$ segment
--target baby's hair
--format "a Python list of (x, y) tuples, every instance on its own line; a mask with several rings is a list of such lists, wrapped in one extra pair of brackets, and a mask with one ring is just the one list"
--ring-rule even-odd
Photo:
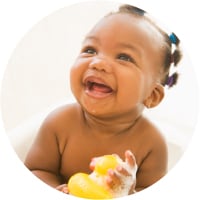
[[(169, 39), (168, 43), (170, 46), (171, 47), (169, 52), (167, 51), (166, 53), (164, 66), (165, 68), (164, 72), (165, 75), (162, 83), (163, 85), (167, 85), (169, 88), (176, 84), (179, 76), (177, 72), (170, 74), (170, 68), (172, 67), (176, 67), (180, 61), (182, 56), (182, 54), (179, 46), (180, 42), (179, 38), (173, 32), (169, 35), (166, 34), (165, 36), (166, 40), (167, 38)], [(173, 47), (174, 45), (174, 49)]]
[(164, 51), (163, 68), (162, 72), (161, 83), (163, 86), (167, 86), (170, 88), (176, 84), (179, 76), (177, 72), (175, 72), (171, 74), (170, 71), (171, 67), (176, 67), (181, 59), (182, 55), (181, 51), (179, 46), (180, 42), (179, 38), (172, 32), (170, 35), (160, 28), (156, 23), (152, 21), (150, 17), (148, 17), (147, 12), (137, 7), (130, 5), (125, 4), (125, 5), (120, 6), (118, 11), (115, 13), (126, 13), (134, 15), (135, 17), (139, 17), (144, 19), (146, 20), (160, 32), (164, 39)]

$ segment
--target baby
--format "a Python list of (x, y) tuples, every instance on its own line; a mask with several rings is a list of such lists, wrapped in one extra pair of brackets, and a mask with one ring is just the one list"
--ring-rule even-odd
[[(78, 103), (63, 106), (50, 113), (43, 123), (40, 129), (36, 139), (27, 156), (24, 164), (39, 178), (51, 186), (61, 191), (68, 193), (67, 184), (66, 184), (71, 176), (78, 172), (90, 173), (89, 164), (92, 158), (110, 154), (116, 154), (125, 160), (132, 169), (137, 164), (136, 182), (131, 183), (129, 194), (142, 190), (153, 184), (166, 174), (167, 170), (167, 149), (165, 141), (159, 130), (146, 118), (142, 114), (144, 108), (152, 108), (158, 105), (162, 100), (164, 96), (164, 86), (172, 87), (176, 82), (178, 77), (177, 73), (171, 74), (170, 68), (177, 65), (181, 57), (179, 46), (179, 40), (174, 33), (169, 35), (160, 28), (148, 17), (146, 12), (138, 8), (128, 5), (122, 5), (117, 12), (111, 13), (100, 20), (86, 36), (83, 42), (81, 51), (71, 69), (70, 78), (71, 89)], [(121, 184), (121, 175), (131, 177), (133, 173), (129, 173), (123, 166), (119, 166), (114, 170), (109, 170), (107, 176), (106, 183), (111, 189), (117, 185)]]

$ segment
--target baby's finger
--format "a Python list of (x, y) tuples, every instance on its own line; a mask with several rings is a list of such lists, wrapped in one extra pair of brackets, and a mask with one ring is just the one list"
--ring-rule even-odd
[(64, 184), (57, 186), (56, 189), (64, 193), (68, 194), (69, 193), (68, 189), (67, 184)]
[(94, 170), (96, 163), (98, 158), (94, 158), (96, 157), (92, 158), (91, 162), (90, 162), (89, 166), (91, 170)]
[(130, 176), (131, 175), (126, 169), (121, 166), (117, 166), (116, 169), (118, 173), (124, 176)]
[(128, 149), (125, 153), (125, 160), (127, 164), (131, 167), (134, 167), (136, 165), (136, 161), (135, 157), (131, 151), (129, 150)]
[(63, 193), (69, 194), (69, 191), (67, 187), (63, 187), (62, 190)]
[(108, 170), (108, 175), (106, 179), (107, 184), (112, 188), (114, 188), (116, 186), (121, 184), (121, 180), (117, 173), (113, 170)]

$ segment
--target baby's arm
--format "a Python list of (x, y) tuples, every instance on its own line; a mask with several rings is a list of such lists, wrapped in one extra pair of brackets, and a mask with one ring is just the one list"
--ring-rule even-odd
[(139, 191), (144, 189), (158, 181), (161, 178), (167, 173), (167, 159), (168, 161), (167, 154), (167, 147), (165, 141), (161, 138), (162, 139), (159, 138), (156, 142), (156, 138), (154, 138), (155, 140), (155, 144), (154, 146), (143, 161), (141, 165), (139, 167), (137, 175), (137, 180), (136, 191)]
[(52, 117), (48, 117), (44, 122), (41, 127), (39, 131), (38, 135), (29, 152), (27, 156), (25, 161), (25, 165), (39, 178), (49, 185), (53, 187), (55, 187), (61, 184), (62, 180), (59, 173), (60, 165), (60, 158), (61, 156), (59, 150), (58, 140), (56, 134)]

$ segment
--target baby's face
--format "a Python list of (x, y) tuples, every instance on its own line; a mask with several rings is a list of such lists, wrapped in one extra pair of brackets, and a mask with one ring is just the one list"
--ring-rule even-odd
[(134, 112), (143, 107), (143, 103), (150, 94), (158, 80), (158, 76), (161, 66), (162, 59), (161, 58), (161, 37), (158, 32), (148, 22), (141, 19), (138, 19), (128, 14), (115, 14), (102, 19), (89, 33), (86, 37), (82, 45), (82, 49), (71, 70), (70, 78), (72, 91), (78, 101), (89, 113), (100, 116), (111, 116), (117, 114), (122, 114), (132, 112)]

